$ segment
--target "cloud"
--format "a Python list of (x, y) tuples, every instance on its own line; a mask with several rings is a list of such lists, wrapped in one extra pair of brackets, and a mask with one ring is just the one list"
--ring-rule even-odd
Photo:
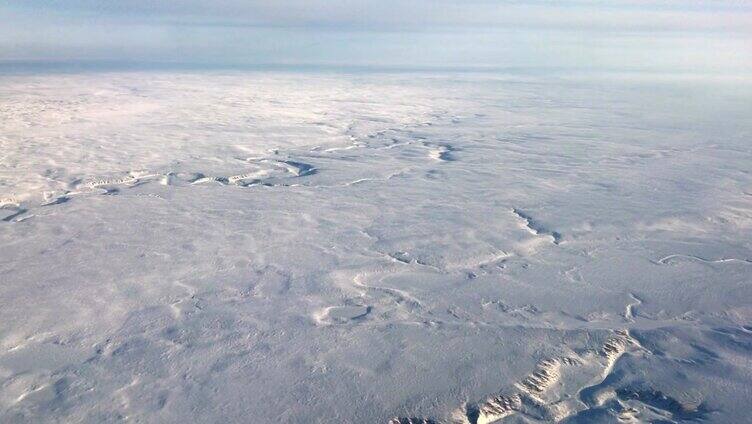
[(14, 23), (0, 27), (0, 60), (112, 60), (217, 63), (260, 63), (374, 65), (392, 66), (561, 67), (640, 69), (752, 69), (752, 3), (732, 1), (678, 0), (655, 1), (641, 0), (565, 0), (561, 1), (531, 0), (245, 0), (10, 0), (0, 5), (0, 21)]
[(430, 28), (522, 27), (591, 30), (701, 30), (752, 31), (752, 5), (743, 2), (690, 0), (680, 1), (642, 1), (638, 0), (602, 1), (570, 0), (561, 1), (447, 0), (250, 0), (202, 0), (10, 0), (4, 7), (34, 13), (61, 13), (67, 16), (87, 16), (91, 18), (117, 18), (139, 21), (197, 24), (335, 28), (383, 30), (416, 30)]

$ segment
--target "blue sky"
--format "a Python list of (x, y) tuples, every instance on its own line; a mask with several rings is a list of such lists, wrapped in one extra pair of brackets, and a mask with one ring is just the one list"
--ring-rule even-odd
[(107, 60), (228, 64), (306, 64), (380, 66), (472, 67), (568, 67), (602, 69), (748, 72), (752, 67), (752, 3), (732, 0), (600, 0), (527, 1), (517, 0), (246, 0), (12, 0), (0, 3), (0, 20), (11, 24), (0, 26), (0, 60)]

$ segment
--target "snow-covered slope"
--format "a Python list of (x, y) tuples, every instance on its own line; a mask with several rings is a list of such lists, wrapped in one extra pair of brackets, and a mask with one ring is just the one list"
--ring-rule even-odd
[(92, 422), (394, 423), (419, 422), (745, 422), (752, 388), (752, 85), (745, 82), (612, 77), (566, 78), (499, 77), (490, 75), (131, 72), (1, 76), (0, 90), (0, 422)]

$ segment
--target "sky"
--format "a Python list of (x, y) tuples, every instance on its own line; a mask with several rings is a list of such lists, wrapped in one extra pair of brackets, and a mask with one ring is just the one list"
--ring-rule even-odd
[(752, 72), (752, 2), (741, 0), (560, 0), (274, 0), (8, 0), (0, 4), (0, 21), (10, 23), (0, 26), (0, 61), (110, 61), (187, 63), (217, 65), (269, 64), (403, 67), (496, 68), (576, 68), (581, 69), (742, 73)]

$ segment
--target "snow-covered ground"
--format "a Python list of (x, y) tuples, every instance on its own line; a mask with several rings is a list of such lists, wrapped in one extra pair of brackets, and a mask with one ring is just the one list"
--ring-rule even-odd
[(742, 80), (617, 75), (552, 77), (425, 73), (135, 72), (5, 75), (0, 82), (0, 422), (389, 423), (421, 419), (443, 423), (542, 422), (749, 422), (752, 376), (752, 83)]

